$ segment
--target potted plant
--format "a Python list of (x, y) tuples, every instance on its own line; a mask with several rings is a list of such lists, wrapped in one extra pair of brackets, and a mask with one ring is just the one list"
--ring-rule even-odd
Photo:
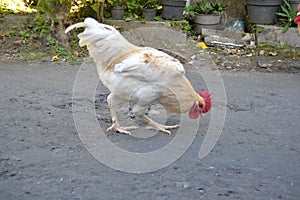
[(283, 28), (283, 32), (286, 32), (289, 28), (290, 27), (296, 27), (296, 23), (295, 25), (294, 21), (297, 15), (297, 10), (293, 10), (293, 9), (287, 0), (282, 0), (284, 1), (284, 5), (281, 5), (281, 12), (275, 13), (279, 16), (280, 16), (279, 20), (278, 20), (280, 24)]
[(249, 23), (256, 24), (275, 24), (277, 18), (276, 14), (278, 11), (281, 4), (282, 4), (282, 0), (246, 0), (247, 5), (248, 19)]
[(125, 5), (124, 7), (125, 2), (122, 0), (108, 0), (108, 3), (112, 6), (111, 11), (112, 18), (117, 20), (121, 20), (123, 17), (125, 9)]
[(178, 20), (182, 19), (184, 8), (186, 4), (186, 1), (184, 0), (161, 0), (162, 9), (162, 13), (161, 14), (163, 19), (174, 20)]
[(186, 13), (185, 14), (185, 18), (193, 22), (197, 31), (197, 33), (201, 33), (202, 28), (206, 28), (215, 29), (219, 28), (221, 21), (222, 15), (224, 19), (223, 23), (225, 27), (227, 18), (226, 15), (225, 11), (227, 7), (226, 6), (222, 4), (220, 0), (216, 0), (216, 2), (211, 4), (210, 0), (205, 0), (200, 2), (196, 2), (189, 6), (185, 9)]
[(156, 15), (156, 12), (159, 5), (159, 0), (140, 0), (140, 2), (139, 2), (142, 8), (143, 15), (145, 20), (148, 21), (149, 21), (153, 20)]

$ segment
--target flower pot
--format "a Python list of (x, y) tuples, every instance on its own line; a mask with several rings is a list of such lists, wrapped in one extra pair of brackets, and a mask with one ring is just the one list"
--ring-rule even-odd
[(152, 21), (156, 15), (156, 9), (154, 8), (145, 9), (147, 8), (143, 9), (143, 14), (146, 21)]
[(121, 20), (123, 17), (125, 8), (123, 7), (125, 6), (116, 6), (112, 7), (111, 11), (112, 19), (119, 20)]
[(288, 1), (292, 8), (292, 10), (298, 10), (298, 5), (300, 4), (300, 0), (288, 0)]
[[(222, 27), (221, 21), (222, 15), (220, 14), (213, 15), (199, 14), (195, 14), (193, 21), (195, 24), (195, 28), (198, 34), (201, 34), (202, 32), (202, 28), (214, 29), (218, 29), (221, 27)], [(226, 17), (224, 17), (223, 27), (225, 27), (226, 23)]]
[(281, 4), (282, 4), (282, 0), (247, 0), (247, 10), (249, 18), (249, 22), (253, 24), (275, 24), (277, 17), (276, 13), (278, 12)]
[(165, 19), (174, 20), (178, 20), (182, 19), (182, 17), (185, 5), (186, 5), (186, 1), (178, 0), (163, 0), (161, 1), (162, 9), (162, 18)]

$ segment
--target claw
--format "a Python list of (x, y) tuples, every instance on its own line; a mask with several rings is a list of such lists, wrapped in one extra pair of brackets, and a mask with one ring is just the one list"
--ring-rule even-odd
[(176, 125), (170, 126), (158, 124), (156, 126), (152, 125), (153, 126), (147, 126), (146, 129), (149, 130), (158, 130), (167, 134), (171, 135), (171, 132), (167, 129), (174, 129), (179, 127), (181, 125)]
[(105, 130), (108, 131), (112, 131), (125, 134), (130, 135), (132, 134), (128, 131), (130, 130), (134, 130), (138, 128), (139, 127), (133, 126), (125, 127), (121, 127), (115, 124), (111, 124), (113, 125)]
[(154, 121), (146, 115), (145, 114), (141, 116), (140, 117), (140, 118), (147, 122), (150, 126), (151, 127), (146, 127), (146, 129), (152, 129), (161, 131), (170, 135), (171, 133), (168, 129), (173, 129), (178, 127), (181, 125), (177, 125), (169, 126), (160, 124)]

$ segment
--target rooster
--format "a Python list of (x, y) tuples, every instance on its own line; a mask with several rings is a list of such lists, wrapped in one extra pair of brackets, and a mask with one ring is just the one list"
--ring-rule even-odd
[(104, 24), (99, 23), (95, 20), (87, 17), (84, 21), (70, 26), (65, 31), (66, 33), (75, 28), (85, 27), (85, 29), (82, 33), (78, 34), (79, 39), (79, 44), (81, 47), (86, 45), (90, 55), (96, 64), (98, 74), (101, 81), (112, 92), (108, 95), (107, 99), (112, 119), (112, 124), (107, 130), (126, 134), (130, 134), (130, 130), (138, 128), (134, 126), (126, 127), (120, 127), (116, 112), (116, 107), (129, 102), (132, 107), (132, 112), (150, 125), (154, 129), (170, 134), (169, 129), (177, 128), (181, 125), (171, 125), (173, 126), (163, 125), (154, 121), (145, 114), (151, 104), (158, 101), (169, 112), (179, 114), (189, 112), (190, 119), (195, 119), (210, 110), (212, 104), (211, 95), (207, 90), (201, 90), (199, 94), (194, 90), (191, 84), (185, 75), (185, 71), (183, 65), (176, 59), (161, 51), (148, 47), (139, 47), (128, 42), (114, 27)]

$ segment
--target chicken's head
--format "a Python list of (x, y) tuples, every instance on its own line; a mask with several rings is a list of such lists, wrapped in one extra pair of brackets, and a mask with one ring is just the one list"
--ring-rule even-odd
[(205, 103), (201, 103), (201, 101), (197, 100), (192, 106), (189, 113), (189, 117), (192, 119), (196, 119), (203, 113), (205, 113), (209, 111), (211, 107), (212, 103), (211, 94), (206, 90), (204, 89), (200, 91), (199, 95), (203, 98), (204, 102)]

